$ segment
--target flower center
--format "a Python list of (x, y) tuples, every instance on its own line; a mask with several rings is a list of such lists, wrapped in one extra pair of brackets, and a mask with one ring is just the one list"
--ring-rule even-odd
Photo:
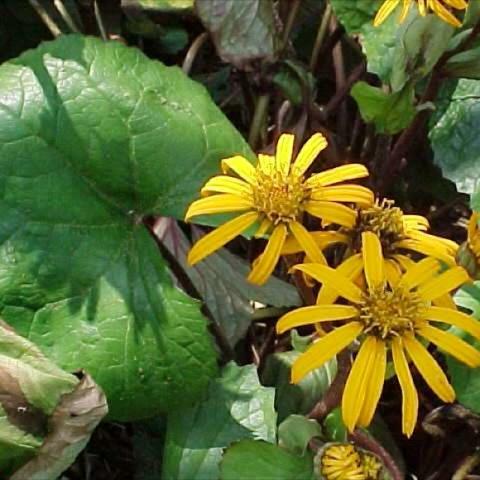
[(394, 243), (403, 239), (405, 236), (403, 220), (403, 211), (399, 208), (394, 206), (394, 201), (387, 199), (383, 199), (382, 201), (376, 200), (374, 205), (368, 208), (359, 210), (357, 226), (358, 237), (361, 237), (361, 232), (370, 231), (376, 233), (380, 240), (384, 251), (388, 252)]
[(401, 288), (397, 288), (390, 290), (382, 288), (375, 291), (367, 293), (362, 307), (361, 308), (360, 319), (365, 324), (365, 328), (364, 332), (372, 334), (384, 340), (396, 336), (400, 336), (407, 331), (414, 332), (415, 325), (417, 324), (422, 312), (423, 302), (417, 294)]
[(291, 174), (285, 177), (279, 172), (275, 171), (271, 173), (267, 174), (258, 168), (256, 174), (257, 176), (256, 183), (253, 188), (253, 200), (256, 209), (265, 215), (275, 224), (282, 222), (290, 222), (296, 220), (300, 217), (303, 210), (303, 204), (309, 193), (303, 182), (303, 178)]
[(324, 450), (321, 460), (321, 475), (327, 480), (335, 480), (340, 478), (346, 480), (366, 480), (361, 464), (361, 459), (359, 454), (352, 445), (333, 445)]

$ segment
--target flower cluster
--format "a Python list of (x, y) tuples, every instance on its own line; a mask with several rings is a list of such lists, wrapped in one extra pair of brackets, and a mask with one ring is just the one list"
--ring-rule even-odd
[(385, 0), (378, 12), (374, 20), (374, 25), (377, 26), (384, 22), (385, 20), (400, 3), (402, 1), (402, 8), (399, 19), (400, 23), (404, 21), (411, 7), (412, 3), (416, 2), (417, 4), (420, 15), (425, 16), (429, 10), (431, 11), (442, 20), (455, 27), (460, 27), (461, 23), (455, 15), (451, 11), (451, 9), (464, 10), (468, 7), (467, 0)]
[[(244, 157), (236, 156), (222, 161), (224, 173), (209, 180), (201, 190), (204, 197), (192, 203), (186, 214), (187, 221), (197, 215), (231, 212), (238, 215), (199, 240), (189, 252), (189, 263), (194, 264), (253, 226), (255, 236), (268, 238), (264, 252), (255, 260), (248, 279), (253, 283), (262, 284), (269, 278), (282, 255), (304, 254), (304, 262), (291, 268), (319, 285), (316, 304), (299, 308), (286, 314), (278, 321), (277, 332), (281, 334), (293, 328), (309, 325), (317, 327), (318, 338), (296, 361), (292, 368), (292, 382), (296, 383), (344, 349), (359, 346), (346, 383), (342, 399), (342, 414), (345, 425), (351, 431), (357, 426), (369, 426), (381, 395), (388, 363), (392, 361), (402, 392), (402, 431), (409, 437), (415, 428), (418, 409), (418, 396), (410, 369), (411, 362), (435, 394), (445, 402), (452, 402), (456, 395), (446, 376), (429, 350), (430, 343), (473, 368), (480, 365), (480, 352), (443, 327), (455, 326), (480, 340), (480, 324), (471, 317), (457, 310), (450, 293), (469, 280), (467, 270), (455, 264), (458, 246), (455, 242), (427, 233), (430, 224), (423, 216), (406, 214), (390, 200), (377, 198), (367, 187), (348, 182), (369, 176), (367, 169), (361, 164), (345, 165), (318, 173), (308, 174), (315, 159), (327, 145), (326, 139), (318, 132), (307, 141), (293, 161), (294, 135), (284, 134), (280, 137), (274, 156), (259, 154), (256, 168)], [(305, 227), (306, 216), (318, 219), (319, 228), (312, 231)], [(470, 240), (474, 242), (477, 222), (470, 228)], [(340, 253), (343, 261), (337, 261)]]

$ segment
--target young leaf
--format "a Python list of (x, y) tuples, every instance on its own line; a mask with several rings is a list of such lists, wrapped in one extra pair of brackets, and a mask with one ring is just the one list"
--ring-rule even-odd
[(239, 367), (232, 362), (225, 367), (221, 377), (211, 383), (207, 398), (188, 409), (172, 413), (168, 418), (166, 444), (164, 453), (162, 478), (174, 478), (178, 480), (190, 480), (194, 478), (200, 478), (204, 480), (217, 480), (219, 476), (219, 465), (223, 449), (239, 439), (262, 439), (268, 442), (275, 442), (276, 416), (273, 405), (274, 399), (274, 389), (261, 386), (254, 365)]
[(316, 420), (306, 418), (305, 416), (299, 415), (290, 415), (280, 424), (278, 429), (279, 445), (285, 448), (291, 452), (303, 456), (307, 448), (308, 444), (312, 438), (322, 436), (322, 429)]
[(221, 465), (221, 480), (228, 480), (314, 480), (312, 456), (308, 454), (303, 457), (298, 457), (275, 445), (259, 441), (247, 440), (243, 440), (228, 448), (224, 455)]

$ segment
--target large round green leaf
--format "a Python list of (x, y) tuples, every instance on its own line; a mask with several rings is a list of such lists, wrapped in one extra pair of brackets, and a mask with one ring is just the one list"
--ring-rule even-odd
[(107, 393), (112, 418), (125, 419), (145, 417), (197, 398), (216, 370), (214, 348), (198, 304), (174, 287), (157, 246), (141, 222), (145, 214), (182, 216), (189, 202), (198, 195), (198, 187), (218, 169), (219, 158), (237, 153), (251, 155), (243, 139), (213, 103), (204, 88), (187, 78), (177, 67), (169, 68), (124, 45), (80, 36), (68, 36), (45, 44), (0, 67), (0, 310), (4, 318), (66, 370), (87, 369)]

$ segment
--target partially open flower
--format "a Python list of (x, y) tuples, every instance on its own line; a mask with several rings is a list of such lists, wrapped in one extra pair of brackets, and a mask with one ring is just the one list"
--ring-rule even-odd
[(408, 14), (412, 3), (417, 2), (419, 12), (423, 17), (430, 10), (441, 19), (446, 22), (455, 27), (461, 27), (461, 22), (452, 14), (451, 9), (464, 10), (469, 6), (466, 0), (385, 0), (378, 12), (374, 20), (374, 26), (378, 26), (386, 20), (386, 19), (399, 4), (403, 1), (399, 22), (403, 22)]
[(325, 304), (305, 307), (294, 310), (281, 317), (277, 325), (277, 332), (281, 333), (300, 326), (326, 322), (341, 323), (340, 327), (334, 329), (319, 339), (297, 359), (292, 368), (292, 382), (297, 383), (309, 372), (321, 366), (329, 359), (351, 344), (356, 339), (360, 340), (361, 345), (345, 386), (342, 401), (342, 413), (345, 425), (351, 432), (356, 425), (367, 426), (371, 422), (382, 391), (386, 369), (387, 351), (391, 351), (394, 366), (403, 393), (402, 416), (403, 431), (407, 436), (411, 435), (416, 423), (418, 407), (418, 397), (408, 365), (409, 357), (431, 389), (445, 402), (453, 402), (455, 393), (443, 371), (419, 338), (437, 345), (440, 349), (472, 367), (480, 367), (480, 352), (459, 338), (435, 326), (436, 322), (456, 326), (480, 340), (480, 323), (471, 317), (452, 308), (435, 305), (436, 301), (469, 280), (467, 272), (462, 268), (457, 266), (440, 273), (441, 265), (439, 261), (430, 257), (410, 266), (404, 274), (388, 276), (382, 252), (382, 245), (374, 232), (363, 232), (362, 237), (363, 280), (359, 287), (340, 268), (336, 270), (324, 265), (311, 263), (298, 265), (294, 268), (303, 272), (333, 291), (335, 300), (339, 295), (345, 301), (340, 304)]
[[(315, 262), (326, 263), (323, 253), (314, 239), (302, 224), (303, 214), (308, 213), (328, 223), (335, 223), (348, 228), (352, 228), (356, 220), (356, 211), (341, 202), (367, 206), (373, 203), (373, 193), (367, 188), (352, 184), (338, 184), (344, 181), (369, 176), (365, 166), (358, 164), (345, 165), (306, 177), (306, 172), (319, 153), (328, 145), (323, 135), (316, 133), (306, 142), (293, 162), (294, 135), (282, 134), (278, 141), (275, 156), (259, 154), (256, 168), (244, 157), (238, 156), (222, 160), (222, 167), (225, 175), (216, 176), (209, 180), (202, 189), (203, 198), (192, 203), (186, 214), (186, 220), (199, 215), (231, 212), (240, 213), (237, 217), (227, 222), (199, 240), (188, 253), (189, 264), (195, 264), (255, 224), (259, 224), (256, 236), (270, 236), (265, 250), (256, 260), (248, 279), (254, 284), (263, 284), (271, 274), (277, 263), (285, 243), (290, 238), (294, 238), (302, 250)], [(236, 175), (227, 175), (230, 171)]]
[(318, 454), (315, 460), (321, 476), (325, 480), (380, 480), (384, 465), (371, 453), (360, 449), (349, 443), (339, 443), (337, 444), (327, 444)]

